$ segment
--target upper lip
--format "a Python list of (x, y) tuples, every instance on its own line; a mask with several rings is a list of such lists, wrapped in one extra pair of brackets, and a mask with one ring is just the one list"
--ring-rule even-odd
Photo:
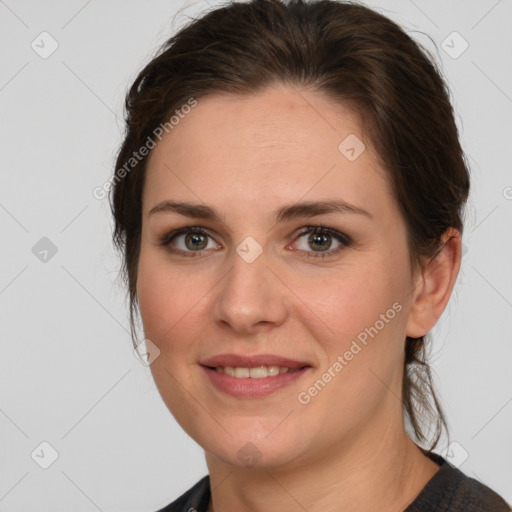
[(301, 367), (310, 366), (307, 362), (302, 362), (284, 357), (270, 354), (259, 354), (250, 356), (233, 354), (221, 354), (201, 361), (200, 364), (209, 367), (245, 367), (250, 368), (260, 366), (273, 366), (286, 367), (290, 369), (303, 368)]

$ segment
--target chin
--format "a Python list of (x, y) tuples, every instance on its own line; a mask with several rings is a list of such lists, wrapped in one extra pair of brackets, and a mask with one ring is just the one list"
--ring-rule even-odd
[(289, 435), (285, 432), (279, 434), (275, 431), (269, 435), (275, 427), (276, 423), (272, 422), (273, 426), (269, 429), (265, 429), (261, 431), (255, 431), (254, 427), (246, 430), (230, 431), (231, 436), (225, 432), (221, 436), (211, 437), (211, 431), (208, 438), (193, 437), (204, 450), (226, 464), (239, 467), (254, 468), (277, 469), (295, 462), (304, 456), (304, 447), (307, 443), (302, 439)]
[(299, 454), (290, 451), (283, 453), (282, 449), (278, 450), (274, 450), (268, 447), (258, 446), (250, 441), (243, 442), (240, 448), (234, 445), (228, 446), (212, 446), (211, 449), (205, 450), (227, 465), (242, 468), (253, 469), (255, 470), (260, 469), (275, 470), (289, 465), (296, 460)]

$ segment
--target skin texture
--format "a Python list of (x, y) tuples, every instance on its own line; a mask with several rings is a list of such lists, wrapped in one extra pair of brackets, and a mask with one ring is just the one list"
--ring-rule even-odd
[[(242, 96), (218, 94), (199, 99), (196, 107), (159, 143), (150, 156), (143, 196), (143, 224), (137, 290), (145, 334), (161, 351), (150, 367), (163, 401), (186, 432), (204, 448), (213, 491), (210, 510), (285, 511), (377, 511), (402, 510), (413, 500), (439, 467), (421, 453), (404, 432), (402, 405), (400, 400), (405, 336), (422, 336), (434, 326), (449, 298), (460, 264), (460, 236), (456, 230), (448, 230), (444, 250), (417, 275), (411, 273), (404, 221), (400, 214), (387, 179), (356, 114), (313, 91), (276, 84), (257, 94)], [(198, 362), (220, 353), (280, 355), (308, 363), (314, 368), (297, 382), (263, 398), (243, 399), (220, 393), (211, 384)], [(299, 403), (298, 394), (309, 389), (366, 328), (372, 326), (397, 302), (401, 310), (365, 345), (308, 404)], [(296, 202), (341, 199), (371, 214), (334, 213), (274, 223), (273, 210)], [(222, 221), (194, 219), (170, 212), (147, 215), (151, 208), (163, 200), (185, 201), (213, 206), (222, 214)], [(177, 236), (169, 246), (157, 245), (170, 231), (187, 226), (200, 226), (208, 232), (201, 256), (189, 257), (170, 253), (171, 247), (194, 253), (193, 241), (186, 245), (186, 235)], [(325, 243), (309, 240), (303, 228), (321, 224), (350, 236), (353, 242), (347, 247), (328, 235)], [(339, 143), (353, 133), (366, 145), (366, 150), (352, 163), (338, 149)], [(247, 236), (253, 237), (264, 252), (250, 264), (235, 251)], [(237, 456), (250, 441), (257, 449), (258, 463), (248, 467)], [(315, 255), (331, 250), (331, 256), (307, 258), (307, 254)]]

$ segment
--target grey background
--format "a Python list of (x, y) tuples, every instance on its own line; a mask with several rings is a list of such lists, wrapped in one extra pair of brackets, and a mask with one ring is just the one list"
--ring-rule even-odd
[[(160, 1), (26, 1), (0, 0), (0, 84), (2, 185), (0, 189), (1, 256), (0, 265), (0, 456), (0, 511), (153, 511), (174, 499), (207, 472), (202, 449), (180, 429), (161, 400), (148, 369), (133, 356), (123, 288), (115, 281), (119, 262), (110, 242), (111, 222), (107, 199), (95, 200), (91, 191), (109, 179), (121, 137), (123, 97), (129, 85), (159, 45), (193, 15), (210, 8), (206, 2)], [(435, 330), (432, 363), (454, 442), (450, 457), (467, 474), (491, 486), (512, 503), (512, 388), (511, 384), (512, 252), (512, 176), (510, 164), (512, 133), (512, 1), (372, 1), (367, 3), (402, 24), (412, 36), (434, 51), (450, 84), (463, 142), (472, 168), (472, 194), (468, 205), (462, 269), (450, 304)], [(49, 51), (50, 41), (40, 42), (45, 30), (59, 43), (56, 52), (44, 59), (31, 47), (32, 41)], [(40, 466), (52, 453), (47, 441), (59, 456), (46, 470)], [(455, 59), (465, 43), (452, 32), (457, 31), (470, 46)], [(46, 236), (57, 249), (54, 255), (49, 248)], [(39, 251), (49, 249), (45, 262)], [(430, 34), (438, 50), (422, 32)]]

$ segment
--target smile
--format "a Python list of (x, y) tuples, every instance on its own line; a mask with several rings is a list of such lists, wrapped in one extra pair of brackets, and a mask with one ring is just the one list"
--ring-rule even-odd
[(200, 366), (215, 389), (223, 394), (227, 394), (239, 398), (260, 398), (274, 393), (295, 383), (304, 376), (314, 370), (311, 366), (305, 366), (300, 368), (292, 369), (285, 367), (274, 366), (244, 367), (214, 367)]
[(218, 373), (224, 373), (232, 377), (241, 378), (263, 378), (275, 376), (283, 373), (296, 372), (301, 368), (291, 369), (287, 367), (273, 366), (267, 366), (264, 365), (250, 368), (248, 367), (233, 367), (225, 366), (227, 367), (218, 366), (215, 368)]

